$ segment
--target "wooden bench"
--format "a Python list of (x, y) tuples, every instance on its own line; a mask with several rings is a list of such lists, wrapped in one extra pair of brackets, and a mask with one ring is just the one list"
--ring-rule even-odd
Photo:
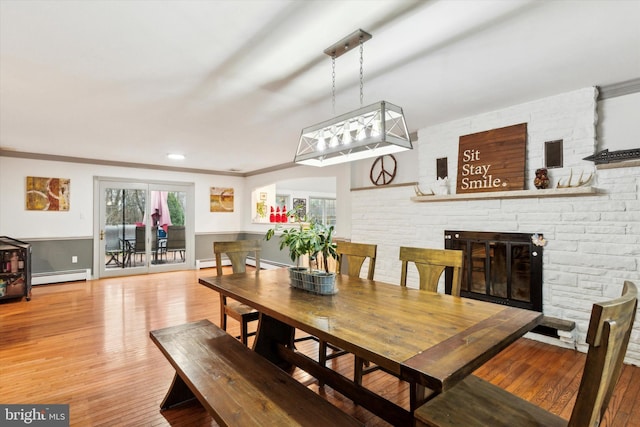
[(208, 320), (202, 320), (197, 322), (151, 331), (149, 336), (167, 358), (176, 371), (173, 382), (160, 407), (164, 410), (196, 398), (220, 426), (315, 426), (319, 425), (348, 426), (363, 425), (294, 379), (288, 374), (244, 345)]

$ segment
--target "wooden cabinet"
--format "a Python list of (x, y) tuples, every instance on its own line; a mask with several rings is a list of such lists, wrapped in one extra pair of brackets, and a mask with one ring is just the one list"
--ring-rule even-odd
[(5, 236), (0, 236), (0, 300), (26, 297), (28, 302), (31, 298), (31, 244)]

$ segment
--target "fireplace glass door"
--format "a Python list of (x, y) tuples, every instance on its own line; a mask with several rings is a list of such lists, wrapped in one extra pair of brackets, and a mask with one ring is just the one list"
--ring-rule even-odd
[[(445, 248), (462, 250), (464, 254), (464, 263), (461, 290), (461, 296), (541, 311), (542, 248), (533, 245), (529, 234), (517, 233), (501, 233), (445, 231)], [(450, 289), (451, 274), (447, 274), (446, 285)]]

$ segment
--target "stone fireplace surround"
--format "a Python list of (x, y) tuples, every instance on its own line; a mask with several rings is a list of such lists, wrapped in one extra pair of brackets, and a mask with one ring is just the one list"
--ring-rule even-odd
[[(624, 279), (640, 283), (640, 166), (636, 163), (628, 167), (595, 168), (593, 163), (581, 160), (596, 150), (597, 88), (588, 88), (419, 130), (414, 147), (417, 151), (420, 189), (425, 190), (434, 186), (436, 158), (447, 157), (449, 166), (449, 189), (455, 189), (456, 166), (458, 138), (463, 135), (524, 122), (528, 123), (527, 155), (525, 181), (529, 189), (516, 198), (482, 197), (467, 199), (439, 196), (436, 203), (411, 201), (415, 196), (413, 185), (351, 191), (352, 215), (351, 241), (379, 244), (375, 279), (398, 284), (400, 275), (399, 246), (409, 246), (442, 248), (444, 230), (470, 230), (544, 234), (547, 244), (544, 249), (543, 296), (542, 307), (544, 315), (576, 324), (572, 333), (550, 343), (586, 351), (585, 339), (592, 303), (619, 297)], [(535, 169), (543, 165), (544, 141), (564, 139), (564, 169), (550, 169), (551, 186), (555, 186), (559, 179), (566, 181), (572, 169), (574, 174), (594, 172), (593, 190), (565, 196), (554, 192), (551, 198), (543, 191), (537, 192), (532, 183)], [(640, 366), (640, 324), (635, 323), (625, 361)], [(408, 286), (416, 286), (418, 273), (409, 271)], [(534, 339), (548, 340), (536, 335)]]

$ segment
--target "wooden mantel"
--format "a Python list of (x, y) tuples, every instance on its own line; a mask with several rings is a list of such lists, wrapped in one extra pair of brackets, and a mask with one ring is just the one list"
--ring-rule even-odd
[(532, 190), (524, 190), (493, 192), (472, 193), (462, 194), (440, 195), (433, 195), (417, 196), (411, 197), (411, 201), (418, 202), (442, 202), (447, 201), (470, 200), (504, 199), (517, 198), (532, 198), (555, 197), (562, 197), (585, 196), (594, 195), (598, 193), (596, 187), (575, 187), (573, 188), (557, 188), (540, 190), (536, 189)]

